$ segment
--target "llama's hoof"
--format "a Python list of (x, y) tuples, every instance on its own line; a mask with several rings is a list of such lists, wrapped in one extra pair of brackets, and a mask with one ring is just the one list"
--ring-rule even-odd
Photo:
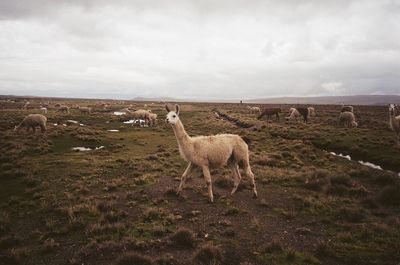
[(253, 195), (254, 198), (258, 198), (258, 193), (255, 191)]
[(209, 203), (213, 203), (213, 197), (210, 197), (209, 199)]

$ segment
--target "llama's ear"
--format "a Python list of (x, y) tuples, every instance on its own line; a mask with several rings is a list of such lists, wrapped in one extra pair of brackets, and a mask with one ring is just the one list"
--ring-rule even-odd
[(169, 114), (170, 110), (167, 104), (166, 103), (165, 107), (166, 110)]
[(178, 104), (176, 104), (175, 107), (176, 111), (175, 111), (178, 116), (179, 116), (179, 114), (180, 108)]

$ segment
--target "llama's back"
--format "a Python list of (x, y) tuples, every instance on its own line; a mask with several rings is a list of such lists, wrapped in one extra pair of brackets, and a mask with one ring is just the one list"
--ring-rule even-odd
[(219, 166), (226, 165), (228, 161), (233, 158), (236, 162), (240, 162), (244, 159), (248, 159), (248, 146), (244, 140), (240, 136), (232, 134), (218, 134), (220, 135), (207, 136), (203, 136), (193, 137), (192, 140), (194, 144), (195, 151), (198, 155), (200, 159), (206, 159), (209, 161), (213, 161), (211, 166)]

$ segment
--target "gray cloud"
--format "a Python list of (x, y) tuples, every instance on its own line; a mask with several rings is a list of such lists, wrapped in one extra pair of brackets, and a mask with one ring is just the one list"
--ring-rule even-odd
[(293, 95), (390, 94), (399, 94), (400, 68), (400, 40), (395, 33), (400, 32), (400, 4), (395, 1), (321, 1), (317, 0), (299, 1), (163, 1), (55, 1), (49, 0), (27, 1), (0, 1), (0, 94), (19, 94), (65, 96), (129, 98), (136, 96), (164, 96), (194, 98), (244, 98)]

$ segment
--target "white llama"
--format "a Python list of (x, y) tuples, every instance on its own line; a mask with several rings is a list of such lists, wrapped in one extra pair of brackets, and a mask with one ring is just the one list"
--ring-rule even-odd
[(235, 193), (241, 180), (241, 176), (239, 170), (239, 165), (242, 166), (247, 175), (250, 179), (252, 184), (254, 194), (257, 198), (257, 191), (254, 176), (249, 163), (249, 154), (248, 145), (240, 136), (232, 134), (222, 134), (211, 136), (203, 136), (191, 137), (187, 134), (179, 117), (179, 106), (175, 105), (175, 111), (171, 111), (166, 104), (166, 109), (168, 113), (166, 117), (166, 121), (171, 124), (178, 143), (181, 156), (189, 163), (181, 178), (177, 193), (181, 193), (186, 178), (197, 168), (201, 168), (208, 188), (208, 193), (209, 201), (213, 202), (212, 182), (210, 172), (210, 167), (215, 168), (222, 167), (227, 165), (232, 171), (234, 179), (234, 186), (230, 194)]

